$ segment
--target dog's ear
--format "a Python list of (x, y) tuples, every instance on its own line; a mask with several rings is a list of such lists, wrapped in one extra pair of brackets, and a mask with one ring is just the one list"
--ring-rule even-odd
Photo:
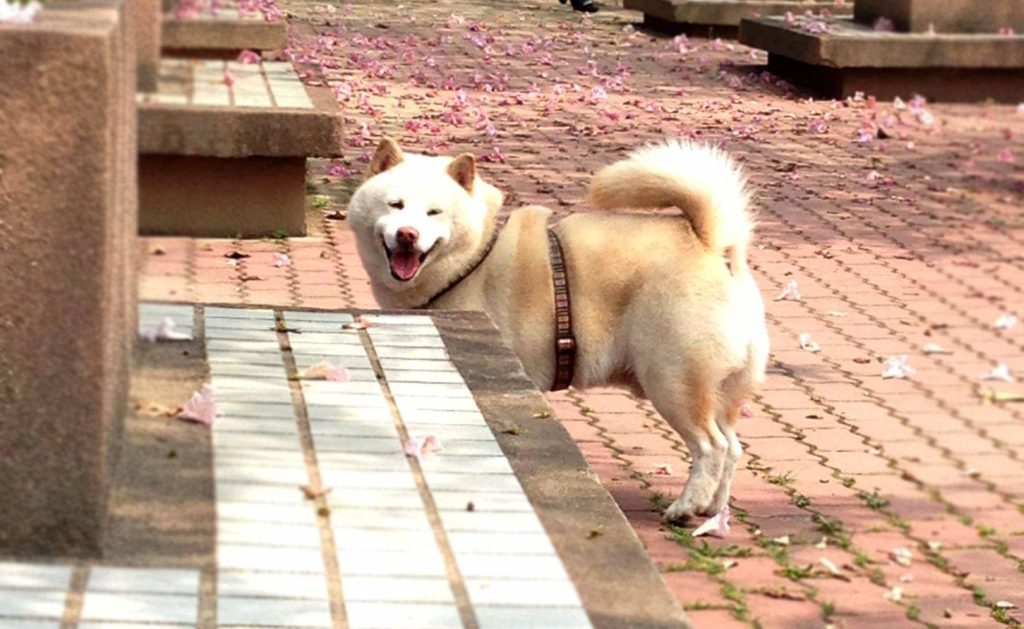
[(449, 165), (447, 169), (448, 174), (461, 186), (466, 189), (468, 193), (473, 193), (473, 187), (476, 175), (476, 162), (474, 156), (469, 153), (465, 153), (455, 158)]
[(385, 171), (395, 166), (404, 160), (404, 154), (396, 141), (389, 137), (385, 137), (379, 144), (373, 157), (370, 162), (367, 172), (368, 178)]

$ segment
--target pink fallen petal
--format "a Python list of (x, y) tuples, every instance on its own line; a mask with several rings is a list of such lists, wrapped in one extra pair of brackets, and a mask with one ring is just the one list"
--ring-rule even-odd
[(901, 355), (888, 358), (885, 363), (882, 375), (882, 379), (903, 379), (916, 373), (915, 369), (909, 366), (908, 361), (908, 355)]
[(796, 301), (800, 301), (801, 297), (796, 280), (791, 280), (782, 291), (775, 299), (775, 301), (791, 300)]
[(333, 365), (326, 361), (321, 361), (311, 366), (304, 371), (302, 375), (302, 379), (315, 380), (324, 380), (338, 382), (347, 382), (351, 379), (349, 373), (345, 365)]
[(754, 412), (752, 407), (748, 404), (743, 404), (740, 409), (740, 416), (749, 418), (754, 416)]
[(672, 464), (666, 463), (655, 464), (653, 473), (656, 475), (673, 475)]
[(142, 338), (151, 343), (162, 341), (183, 341), (192, 339), (189, 334), (175, 331), (175, 323), (171, 318), (165, 317), (158, 325), (142, 334)]
[(278, 252), (273, 253), (274, 266), (279, 268), (291, 266), (291, 261), (288, 255)]
[(997, 156), (998, 160), (1003, 163), (1012, 163), (1016, 160), (1013, 151), (1009, 147), (1000, 151)]
[(692, 536), (697, 537), (704, 535), (708, 535), (720, 538), (725, 538), (730, 531), (729, 520), (730, 512), (727, 504), (718, 514), (706, 520), (703, 524), (693, 531)]
[(1002, 330), (1009, 330), (1016, 326), (1019, 321), (1017, 316), (1010, 314), (1006, 314), (999, 317), (994, 324), (994, 328)]
[(435, 435), (429, 434), (425, 435), (412, 435), (404, 444), (404, 451), (407, 456), (418, 460), (424, 455), (431, 453), (441, 452), (442, 448), (440, 441)]
[(185, 404), (177, 417), (183, 420), (202, 424), (208, 426), (212, 426), (217, 416), (218, 412), (213, 390), (208, 384), (204, 384), (199, 391), (194, 392), (191, 397)]
[(888, 18), (884, 17), (879, 17), (875, 22), (873, 26), (874, 30), (882, 32), (892, 32), (895, 30), (895, 26), (892, 20)]
[(255, 65), (259, 64), (261, 60), (261, 56), (259, 53), (252, 50), (242, 50), (237, 57), (237, 62), (248, 65)]

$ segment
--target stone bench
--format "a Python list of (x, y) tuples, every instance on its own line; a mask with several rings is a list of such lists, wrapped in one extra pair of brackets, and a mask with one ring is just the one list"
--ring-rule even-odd
[[(342, 147), (341, 117), (329, 89), (305, 87), (288, 62), (269, 62), (253, 65), (222, 61), (165, 59), (161, 61), (158, 91), (139, 95), (140, 229), (143, 234), (218, 236), (263, 236), (284, 232), (292, 236), (305, 234), (304, 218), (306, 157), (337, 157)], [(231, 86), (225, 80), (225, 71), (234, 79)]]
[(644, 13), (644, 24), (657, 30), (699, 36), (736, 38), (741, 19), (760, 16), (781, 15), (789, 11), (800, 13), (810, 9), (827, 8), (839, 15), (850, 14), (850, 6), (835, 6), (835, 0), (624, 0), (624, 8)]
[(287, 42), (287, 24), (283, 19), (268, 22), (260, 12), (241, 12), (232, 2), (222, 2), (216, 10), (209, 6), (193, 19), (179, 19), (172, 13), (164, 13), (162, 20), (162, 46), (165, 54), (172, 56), (218, 58), (235, 58), (241, 50), (269, 51), (284, 48)]
[(116, 458), (127, 399), (135, 320), (136, 174), (135, 60), (122, 0), (91, 0), (87, 2), (48, 3), (30, 24), (0, 24), (0, 231), (0, 276), (5, 284), (0, 294), (0, 554), (85, 555), (97, 553), (102, 542), (111, 466)]
[[(1024, 26), (1024, 4), (1016, 0), (994, 0), (983, 7), (966, 0), (856, 0), (855, 17), (832, 20), (825, 29), (808, 27), (803, 18), (790, 23), (777, 16), (742, 20), (740, 42), (769, 52), (769, 70), (797, 82), (810, 86), (826, 96), (843, 98), (861, 91), (884, 99), (919, 94), (937, 101), (974, 101), (992, 99), (1015, 104), (1024, 98), (1024, 35), (997, 32), (1003, 27), (1013, 27), (1019, 34)], [(878, 19), (890, 20), (895, 30), (875, 29)]]
[[(168, 316), (194, 340), (141, 345), (132, 394), (142, 408), (127, 419), (125, 453), (114, 482), (110, 535), (101, 564), (93, 563), (78, 607), (69, 611), (69, 623), (172, 623), (190, 626), (373, 627), (441, 626), (683, 629), (688, 621), (632, 529), (574, 443), (488, 319), (480, 313), (362, 313), (370, 327), (355, 329), (352, 312), (144, 304), (140, 318), (147, 326)], [(61, 617), (70, 574), (66, 566), (0, 562), (0, 627), (9, 616), (35, 620)], [(212, 383), (220, 413), (212, 428), (153, 417), (149, 407), (173, 407), (204, 382)], [(301, 379), (304, 369), (323, 360), (347, 366), (347, 382)], [(403, 451), (408, 435), (439, 437), (443, 450), (414, 460)], [(300, 484), (331, 490), (307, 499)]]

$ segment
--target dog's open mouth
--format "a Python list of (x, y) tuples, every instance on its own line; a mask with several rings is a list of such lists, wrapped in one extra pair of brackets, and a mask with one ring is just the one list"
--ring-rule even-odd
[(393, 250), (389, 248), (385, 245), (385, 249), (389, 262), (391, 273), (394, 278), (400, 281), (405, 282), (414, 278), (418, 272), (430, 251), (421, 253), (413, 248), (408, 249), (400, 248)]

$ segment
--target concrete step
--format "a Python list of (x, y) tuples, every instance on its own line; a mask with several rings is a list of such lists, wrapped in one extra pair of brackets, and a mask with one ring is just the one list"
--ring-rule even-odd
[(306, 87), (288, 62), (263, 62), (251, 65), (233, 61), (166, 59), (161, 61), (158, 91), (138, 95), (140, 170), (140, 233), (147, 234), (210, 236), (268, 236), (281, 229), (293, 236), (304, 234), (305, 162), (308, 157), (331, 157), (339, 155), (342, 147), (342, 119), (329, 89)]
[(236, 57), (241, 50), (267, 51), (281, 49), (287, 44), (287, 23), (283, 20), (268, 21), (260, 11), (248, 12), (240, 11), (234, 2), (221, 2), (216, 10), (209, 6), (198, 15), (189, 19), (181, 19), (170, 13), (164, 14), (161, 21), (161, 45), (166, 56), (202, 57), (227, 59)]
[(780, 16), (742, 20), (740, 31), (740, 42), (767, 51), (771, 70), (794, 81), (805, 84), (831, 97), (847, 97), (859, 91), (882, 98), (920, 94), (938, 102), (992, 100), (1018, 103), (1024, 96), (1024, 36), (989, 34), (936, 34), (881, 31), (848, 18), (825, 20), (799, 18), (790, 23)]
[(741, 19), (772, 15), (783, 15), (788, 11), (801, 14), (808, 10), (826, 8), (838, 15), (849, 15), (853, 11), (849, 5), (837, 6), (834, 0), (624, 0), (624, 8), (644, 12), (644, 24), (659, 30), (684, 33), (699, 36), (736, 38)]

